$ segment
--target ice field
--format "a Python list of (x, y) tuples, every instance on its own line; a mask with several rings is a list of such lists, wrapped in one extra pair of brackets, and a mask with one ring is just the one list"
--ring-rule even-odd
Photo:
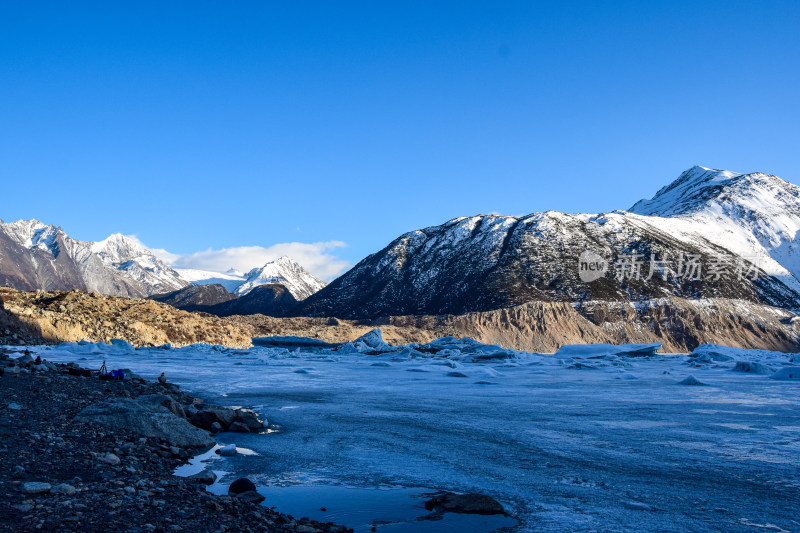
[[(800, 355), (704, 346), (689, 355), (646, 355), (656, 349), (641, 345), (565, 347), (556, 354), (530, 354), (448, 338), (423, 346), (389, 347), (376, 334), (339, 347), (301, 346), (302, 339), (240, 351), (210, 346), (131, 349), (127, 344), (68, 344), (30, 349), (50, 361), (74, 361), (89, 367), (129, 368), (146, 378), (164, 373), (171, 382), (216, 404), (250, 406), (270, 421), (271, 432), (263, 434), (220, 434), (219, 439), (255, 453), (212, 460), (214, 471), (229, 473), (210, 489), (224, 492), (225, 484), (240, 476), (250, 477), (268, 499), (264, 504), (294, 515), (334, 521), (364, 531), (489, 531), (501, 527), (522, 531), (800, 531)], [(427, 514), (422, 506), (426, 493), (442, 490), (485, 493), (501, 501), (514, 519), (450, 515), (440, 523), (416, 519)]]

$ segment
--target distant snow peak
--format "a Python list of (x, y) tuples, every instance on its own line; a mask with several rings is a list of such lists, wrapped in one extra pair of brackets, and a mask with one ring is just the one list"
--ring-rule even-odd
[(257, 286), (267, 284), (280, 284), (285, 286), (296, 300), (302, 300), (315, 293), (325, 286), (325, 283), (315, 277), (307, 271), (298, 263), (287, 256), (282, 256), (277, 259), (266, 263), (261, 267), (250, 270), (246, 275), (245, 281), (234, 290), (236, 294), (243, 295)]
[(242, 296), (258, 286), (268, 284), (279, 284), (284, 286), (297, 301), (302, 300), (323, 288), (325, 284), (306, 270), (297, 262), (287, 256), (282, 256), (277, 259), (268, 262), (260, 267), (256, 267), (245, 273), (232, 268), (223, 273), (196, 269), (180, 268), (176, 269), (181, 278), (192, 285), (221, 284), (230, 292)]

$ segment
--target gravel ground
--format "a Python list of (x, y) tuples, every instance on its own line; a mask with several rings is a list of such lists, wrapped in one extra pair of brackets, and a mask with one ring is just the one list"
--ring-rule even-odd
[[(0, 354), (0, 514), (0, 531), (105, 531), (124, 532), (191, 531), (195, 532), (250, 531), (349, 531), (341, 526), (294, 519), (252, 502), (229, 496), (216, 496), (207, 491), (205, 485), (193, 479), (175, 477), (172, 472), (195, 451), (181, 449), (122, 430), (111, 430), (74, 420), (75, 415), (88, 405), (114, 397), (134, 397), (155, 393), (164, 394), (168, 389), (159, 384), (142, 381), (109, 382), (90, 377), (70, 375), (66, 365), (15, 365), (7, 354)], [(173, 389), (168, 393), (184, 402), (192, 398)]]

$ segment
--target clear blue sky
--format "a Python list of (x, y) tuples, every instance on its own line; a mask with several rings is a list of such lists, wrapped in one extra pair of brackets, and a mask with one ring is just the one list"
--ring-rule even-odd
[(330, 2), (3, 2), (0, 11), (0, 177), (3, 221), (32, 217), (60, 225), (77, 239), (98, 240), (113, 232), (137, 235), (145, 244), (180, 254), (237, 246), (339, 240), (349, 244), (335, 253), (353, 264), (406, 231), (477, 213), (523, 214), (551, 209), (574, 212), (622, 209), (651, 194), (694, 164), (741, 171), (762, 170), (800, 183), (800, 2)]

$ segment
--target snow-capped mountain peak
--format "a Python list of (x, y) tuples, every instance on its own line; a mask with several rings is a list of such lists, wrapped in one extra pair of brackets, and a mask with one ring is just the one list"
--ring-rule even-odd
[(91, 244), (92, 252), (100, 255), (103, 260), (108, 263), (119, 263), (143, 257), (148, 259), (154, 257), (153, 253), (136, 239), (119, 233), (114, 233), (102, 241), (96, 242)]
[(800, 229), (800, 187), (773, 175), (758, 172), (744, 174), (696, 166), (682, 173), (677, 180), (662, 189), (651, 199), (637, 202), (629, 211), (642, 215), (673, 218), (691, 223), (697, 232), (742, 256), (761, 257), (773, 260), (775, 264), (764, 266), (768, 273), (782, 277), (788, 272), (800, 280), (800, 243), (796, 238)]
[(31, 249), (52, 250), (60, 228), (53, 225), (47, 225), (36, 219), (30, 220), (18, 220), (4, 225), (7, 234), (17, 243), (26, 248)]
[(275, 260), (267, 263), (261, 267), (253, 269), (247, 273), (245, 281), (235, 289), (235, 293), (239, 295), (245, 294), (257, 286), (272, 283), (284, 285), (296, 300), (302, 300), (322, 289), (326, 285), (307, 271), (297, 262), (285, 255)]

